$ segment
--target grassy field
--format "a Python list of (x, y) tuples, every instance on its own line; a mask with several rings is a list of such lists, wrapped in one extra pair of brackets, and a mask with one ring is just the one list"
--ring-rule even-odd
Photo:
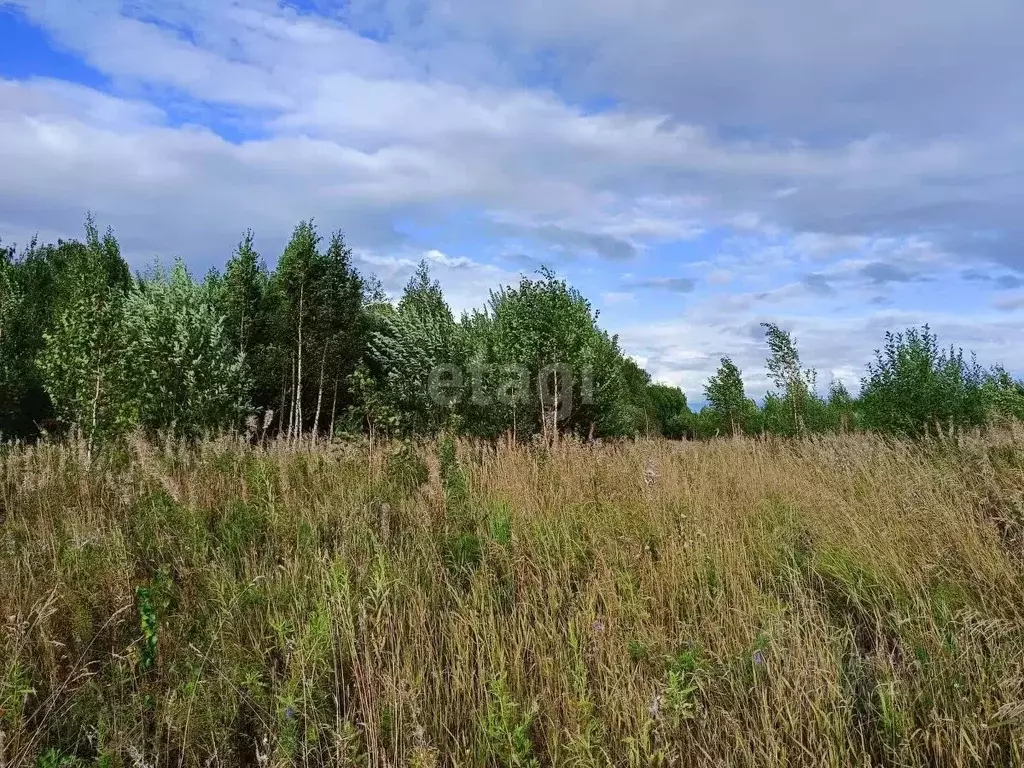
[(192, 450), (153, 447), (141, 441), (88, 467), (83, 450), (56, 446), (8, 449), (0, 466), (0, 766), (353, 765), (682, 766), (1023, 765), (1024, 757), (1024, 433), (1005, 433), (917, 447), (862, 435), (790, 443), (726, 440), (703, 444), (644, 442), (592, 447), (566, 443), (556, 451), (443, 443), (416, 447), (349, 445), (251, 448), (224, 440)]

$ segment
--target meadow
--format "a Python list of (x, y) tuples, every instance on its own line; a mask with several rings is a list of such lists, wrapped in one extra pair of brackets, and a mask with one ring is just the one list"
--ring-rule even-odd
[(4, 447), (0, 457), (0, 766), (342, 765), (401, 766), (913, 766), (1024, 765), (1024, 430), (1014, 427), (977, 435), (913, 443), (864, 433), (789, 440), (734, 438), (699, 443), (645, 440), (589, 445), (567, 440), (555, 449), (446, 439), (419, 443), (248, 444), (227, 438), (188, 446), (135, 439), (96, 458), (76, 443)]

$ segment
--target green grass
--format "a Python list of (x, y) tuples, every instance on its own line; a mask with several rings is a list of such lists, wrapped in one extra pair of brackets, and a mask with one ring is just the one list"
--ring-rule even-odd
[(1016, 432), (915, 446), (861, 435), (793, 442), (725, 440), (702, 444), (640, 442), (591, 448), (567, 441), (555, 452), (451, 442), (367, 447), (359, 444), (253, 448), (223, 439), (188, 448), (135, 442), (88, 465), (80, 446), (7, 447), (0, 454), (0, 623), (0, 766), (354, 765), (631, 766), (666, 765), (947, 766), (1024, 765), (1024, 549), (1016, 526), (1024, 493), (1024, 446)]

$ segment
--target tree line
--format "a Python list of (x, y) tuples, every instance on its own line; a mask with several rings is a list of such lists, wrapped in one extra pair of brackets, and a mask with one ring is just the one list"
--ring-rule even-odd
[(547, 269), (491, 292), (484, 307), (455, 318), (425, 261), (420, 264), (397, 303), (389, 302), (377, 278), (359, 273), (340, 231), (324, 238), (311, 220), (299, 223), (273, 269), (268, 268), (247, 231), (223, 268), (196, 279), (180, 261), (132, 275), (109, 228), (102, 236), (90, 215), (83, 240), (0, 248), (0, 439), (30, 439), (46, 432), (72, 431), (93, 446), (137, 428), (189, 438), (225, 429), (291, 440), (367, 432), (387, 436), (431, 435), (445, 429), (482, 437), (616, 437), (643, 434), (698, 438), (741, 433), (790, 435), (868, 429), (911, 436), (983, 426), (999, 420), (1024, 418), (1024, 386), (1001, 367), (984, 368), (962, 350), (942, 348), (928, 326), (887, 334), (854, 396), (837, 380), (821, 396), (815, 370), (804, 367), (793, 337), (775, 324), (765, 324), (767, 370), (775, 388), (759, 404), (746, 395), (740, 369), (727, 356), (703, 389), (707, 406), (693, 413), (681, 389), (654, 382), (598, 324), (599, 314), (579, 292)]

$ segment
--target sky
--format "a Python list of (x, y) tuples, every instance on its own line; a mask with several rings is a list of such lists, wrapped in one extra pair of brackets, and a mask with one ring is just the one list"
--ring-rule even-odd
[(343, 231), (361, 270), (375, 273), (395, 294), (425, 257), (456, 313), (483, 305), (490, 290), (548, 264), (585, 294), (620, 344), (659, 381), (680, 386), (694, 402), (723, 355), (732, 355), (754, 397), (767, 389), (762, 322), (772, 321), (793, 332), (805, 364), (816, 367), (822, 387), (836, 377), (854, 388), (885, 332), (928, 322), (943, 342), (975, 350), (980, 361), (1024, 373), (1024, 9), (1020, 0), (774, 0), (433, 0), (303, 0), (0, 0), (0, 237), (6, 244), (80, 236), (86, 211), (113, 228), (132, 267), (180, 257), (197, 275), (224, 263), (247, 227), (272, 266), (296, 222), (312, 216), (322, 232)]

